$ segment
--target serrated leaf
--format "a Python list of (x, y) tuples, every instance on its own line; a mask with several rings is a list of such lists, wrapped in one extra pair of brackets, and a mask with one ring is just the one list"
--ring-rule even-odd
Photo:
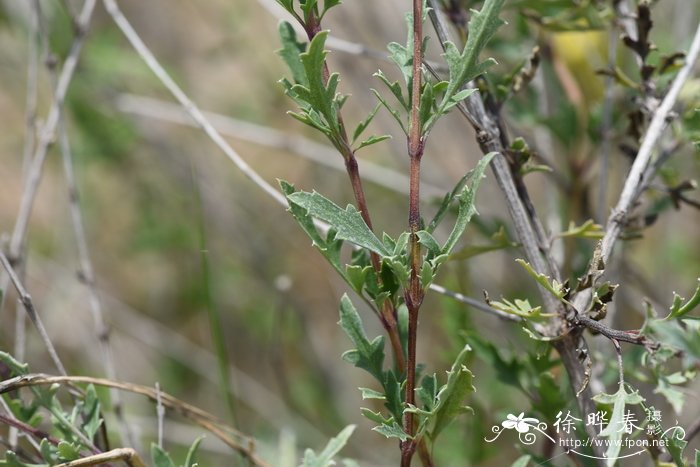
[(491, 307), (497, 310), (526, 319), (536, 321), (542, 320), (554, 316), (553, 314), (542, 314), (541, 306), (533, 307), (531, 306), (528, 300), (515, 299), (513, 303), (503, 297), (502, 301), (491, 300), (488, 302)]
[(299, 191), (286, 195), (289, 201), (307, 210), (310, 215), (325, 221), (336, 230), (336, 238), (349, 241), (357, 245), (368, 249), (382, 256), (388, 256), (389, 254), (384, 245), (374, 234), (365, 223), (359, 211), (351, 205), (344, 210), (315, 191), (311, 193)]
[(371, 399), (386, 400), (386, 398), (384, 394), (378, 391), (373, 390), (373, 389), (363, 387), (359, 387), (362, 395), (362, 400)]
[(184, 467), (194, 467), (197, 465), (196, 458), (198, 451), (199, 447), (205, 436), (201, 435), (197, 437), (188, 450), (185, 461)]
[(421, 230), (416, 233), (419, 241), (428, 251), (428, 252), (434, 256), (441, 254), (442, 249), (431, 233), (425, 230)]
[(87, 386), (86, 393), (82, 410), (82, 430), (83, 432), (89, 440), (93, 440), (103, 421), (100, 416), (100, 403), (94, 386), (91, 384)]
[(294, 82), (308, 86), (308, 81), (300, 56), (306, 49), (306, 44), (298, 41), (296, 33), (293, 27), (289, 22), (284, 21), (279, 24), (278, 31), (283, 47), (277, 52), (290, 69)]
[(403, 429), (399, 424), (394, 421), (391, 425), (385, 424), (374, 427), (372, 430), (377, 432), (383, 435), (388, 438), (397, 438), (403, 441), (410, 439), (410, 437)]
[(514, 260), (523, 267), (532, 278), (536, 280), (544, 289), (548, 291), (560, 300), (566, 296), (567, 291), (563, 284), (558, 283), (556, 280), (551, 280), (547, 275), (538, 273), (532, 267), (529, 263), (521, 259)]
[(383, 363), (384, 359), (384, 340), (383, 336), (379, 336), (370, 342), (367, 337), (363, 327), (361, 319), (350, 299), (344, 294), (340, 302), (340, 319), (339, 323), (356, 348), (345, 353), (343, 357), (356, 366), (365, 370), (371, 374), (383, 385), (384, 381)]
[(326, 467), (333, 464), (333, 459), (347, 443), (348, 440), (354, 431), (356, 427), (355, 425), (350, 425), (345, 428), (335, 437), (329, 441), (321, 453), (315, 454), (312, 450), (308, 449), (306, 450), (302, 465), (304, 467)]
[(72, 444), (65, 441), (60, 441), (57, 447), (58, 453), (63, 461), (71, 461), (80, 458), (80, 454), (79, 449)]
[(459, 203), (459, 209), (456, 222), (449, 236), (442, 249), (443, 254), (449, 255), (469, 223), (472, 217), (476, 213), (475, 200), (477, 191), (482, 178), (484, 178), (484, 173), (491, 160), (497, 153), (491, 152), (482, 157), (473, 171), (471, 176), (473, 180), (471, 186), (464, 186), (456, 197)]
[(437, 397), (437, 378), (435, 374), (433, 374), (424, 376), (421, 381), (421, 386), (416, 389), (416, 396), (423, 405), (422, 409), (427, 412), (431, 412), (434, 408)]
[(462, 404), (468, 393), (476, 391), (472, 384), (473, 376), (465, 365), (471, 349), (467, 344), (459, 354), (448, 373), (448, 379), (446, 384), (441, 388), (436, 397), (436, 402), (433, 409), (428, 417), (428, 429), (430, 438), (434, 440), (447, 425), (452, 422), (456, 416), (472, 410)]
[(161, 447), (154, 443), (151, 443), (151, 453), (152, 461), (155, 467), (175, 467), (174, 463), (167, 452), (162, 449)]
[(468, 26), (469, 34), (463, 51), (460, 53), (454, 44), (450, 42), (445, 43), (445, 56), (449, 70), (449, 84), (439, 108), (443, 108), (452, 101), (453, 96), (470, 81), (484, 72), (486, 68), (496, 62), (492, 59), (488, 59), (482, 62), (478, 62), (479, 56), (500, 25), (504, 23), (497, 17), (505, 0), (487, 0), (480, 11), (473, 11)]
[(361, 295), (363, 289), (367, 280), (368, 274), (371, 268), (369, 265), (364, 267), (355, 265), (346, 265), (346, 272), (348, 280), (354, 291)]
[(367, 408), (360, 408), (361, 412), (363, 416), (369, 420), (381, 425), (385, 424), (390, 423), (394, 420), (393, 417), (386, 418), (379, 412), (375, 412)]
[[(312, 242), (339, 274), (342, 277), (349, 282), (345, 272), (340, 263), (340, 250), (342, 246), (342, 240), (338, 240), (332, 232), (328, 232), (326, 239), (322, 238), (315, 226), (312, 218), (307, 209), (290, 201), (288, 210), (301, 228), (308, 235)], [(279, 182), (281, 190), (287, 199), (295, 192), (294, 186), (281, 179)]]
[(385, 371), (385, 379), (383, 383), (385, 394), (385, 406), (393, 416), (395, 420), (401, 420), (403, 413), (404, 404), (402, 386), (399, 379), (393, 370)]

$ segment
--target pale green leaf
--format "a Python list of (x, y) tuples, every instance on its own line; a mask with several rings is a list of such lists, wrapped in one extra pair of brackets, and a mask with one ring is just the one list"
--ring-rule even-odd
[(374, 234), (365, 223), (359, 211), (351, 205), (344, 210), (315, 191), (311, 193), (301, 191), (286, 195), (290, 202), (306, 209), (310, 215), (325, 221), (336, 230), (336, 238), (349, 241), (357, 245), (368, 249), (382, 256), (388, 256), (389, 254), (384, 245)]
[(443, 254), (450, 254), (459, 239), (465, 230), (473, 215), (476, 214), (475, 198), (481, 179), (484, 178), (484, 173), (491, 160), (496, 154), (492, 152), (482, 157), (473, 171), (472, 176), (472, 182), (471, 186), (465, 185), (456, 197), (459, 203), (459, 209), (457, 219), (453, 228), (446, 242), (442, 249)]
[(195, 467), (197, 464), (196, 460), (199, 447), (202, 441), (205, 437), (202, 435), (197, 437), (188, 450), (185, 461), (184, 467)]
[(356, 366), (365, 370), (374, 376), (380, 383), (384, 384), (384, 374), (383, 370), (384, 352), (384, 340), (383, 336), (379, 336), (370, 342), (367, 337), (360, 317), (351, 301), (345, 293), (340, 302), (340, 319), (339, 323), (356, 348), (347, 352), (342, 357)]
[(175, 467), (175, 465), (168, 453), (155, 443), (151, 443), (151, 455), (154, 467)]
[(392, 424), (385, 424), (377, 426), (371, 429), (389, 438), (397, 438), (403, 441), (410, 439), (410, 437), (403, 429), (399, 424), (394, 421)]
[(347, 443), (348, 440), (354, 431), (356, 427), (355, 425), (350, 425), (345, 428), (335, 437), (329, 441), (321, 453), (315, 454), (312, 450), (308, 449), (306, 450), (302, 465), (304, 467), (328, 467), (329, 465), (333, 465), (333, 459)]

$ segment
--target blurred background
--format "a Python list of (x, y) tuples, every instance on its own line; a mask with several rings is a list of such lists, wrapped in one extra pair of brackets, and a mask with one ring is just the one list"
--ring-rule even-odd
[[(220, 416), (257, 440), (256, 449), (275, 466), (284, 450), (318, 448), (350, 422), (360, 425), (343, 454), (365, 465), (397, 465), (398, 444), (374, 432), (358, 410), (364, 405), (357, 387), (373, 385), (363, 372), (339, 359), (351, 345), (337, 324), (339, 298), (347, 289), (288, 214), (239, 171), (200, 130), (190, 127), (167, 91), (147, 69), (99, 4), (66, 100), (66, 118), (89, 245), (120, 380), (160, 387), (169, 393)], [(282, 178), (305, 190), (316, 190), (342, 206), (353, 201), (341, 158), (318, 136), (284, 113), (293, 107), (276, 81), (288, 74), (276, 53), (280, 11), (272, 0), (149, 1), (120, 1), (126, 16), (167, 70), (201, 108), (223, 116), (215, 120), (238, 153), (271, 184)], [(55, 147), (49, 153), (28, 232), (26, 284), (70, 374), (105, 376), (85, 287), (78, 278), (78, 252), (69, 214), (69, 198), (60, 155)], [(620, 244), (612, 278), (621, 284), (609, 323), (618, 328), (633, 329), (642, 323), (645, 296), (663, 313), (675, 291), (686, 298), (694, 290), (700, 270), (700, 211), (689, 206), (676, 210), (652, 195), (639, 209), (643, 214), (658, 209), (658, 219), (635, 240)], [(577, 173), (570, 162), (595, 157), (599, 147), (597, 132), (605, 78), (594, 73), (607, 64), (607, 32), (549, 33), (548, 39), (581, 90), (585, 105), (572, 108), (569, 98), (555, 94), (547, 121), (528, 116), (526, 97), (511, 104), (518, 118), (508, 122), (513, 135), (526, 137), (565, 180), (598, 178), (598, 166)], [(380, 68), (395, 77), (393, 66), (384, 59), (387, 42), (405, 43), (404, 0), (346, 3), (328, 14), (325, 25), (334, 37), (367, 46), (359, 56), (352, 44), (336, 43), (329, 57), (330, 68), (341, 73), (341, 91), (351, 95), (345, 109), (345, 120), (360, 121), (376, 104), (370, 88), (382, 85), (372, 74)], [(0, 16), (0, 235), (12, 232), (23, 188), (30, 1), (3, 0)], [(511, 438), (485, 444), (491, 426), (530, 407), (522, 393), (507, 384), (485, 350), (470, 363), (478, 390), (468, 402), (476, 411), (454, 424), (435, 448), (438, 465), (506, 465), (516, 459), (522, 446)], [(468, 258), (470, 246), (490, 244), (489, 236), (500, 227), (514, 240), (503, 198), (490, 173), (478, 195), (479, 220), (461, 241), (467, 252), (449, 262), (436, 282), (480, 300), (484, 289), (493, 297), (539, 299), (530, 279), (512, 260), (523, 256), (516, 247)], [(520, 328), (444, 296), (430, 294), (422, 310), (418, 353), (428, 369), (442, 375), (464, 343), (489, 342), (511, 359), (538, 349)], [(382, 110), (369, 130), (395, 138), (361, 152), (359, 161), (376, 230), (398, 235), (407, 223), (406, 143), (394, 121)], [(429, 217), (440, 199), (481, 157), (472, 131), (456, 112), (435, 128), (423, 160), (423, 208)], [(558, 191), (553, 174), (534, 173), (525, 178), (538, 211), (549, 230), (559, 231), (590, 216), (567, 206), (569, 196), (586, 196), (596, 213), (595, 194)], [(687, 47), (700, 15), (700, 4), (683, 0), (662, 0), (655, 6), (652, 39), (665, 54)], [(40, 1), (50, 49), (62, 62), (73, 38), (69, 13), (78, 11), (81, 1)], [(499, 63), (494, 73), (506, 73), (536, 45), (511, 31), (523, 21), (505, 12), (513, 27), (504, 27), (492, 50)], [(154, 406), (141, 398), (125, 395), (126, 414), (145, 447), (155, 437), (157, 424)], [(685, 426), (699, 417), (698, 382), (680, 388), (687, 400), (683, 413), (675, 414), (663, 396), (639, 383), (644, 395)], [(211, 324), (219, 315), (234, 396), (233, 417), (221, 389)], [(165, 423), (165, 447), (176, 453), (183, 451), (202, 431), (173, 415)], [(554, 240), (554, 250), (573, 274), (585, 266), (593, 241)], [(600, 380), (614, 393), (615, 368), (609, 341), (589, 335)], [(613, 136), (607, 197), (608, 210), (616, 199), (629, 164)], [(54, 372), (41, 341), (30, 326), (25, 359), (33, 371)], [(15, 338), (13, 293), (0, 314), (0, 350), (11, 350)], [(227, 465), (232, 457), (211, 435), (203, 442), (203, 465)], [(687, 178), (698, 177), (698, 154), (685, 147), (672, 160), (676, 172)], [(38, 125), (50, 106), (52, 84), (43, 66), (39, 72)], [(382, 331), (367, 309), (360, 309), (370, 337)], [(557, 138), (556, 123), (575, 126), (576, 138)], [(686, 87), (686, 102), (698, 98), (700, 83), (697, 78)], [(613, 127), (624, 133), (626, 115), (614, 113)], [(436, 39), (431, 39), (429, 58), (440, 60)]]

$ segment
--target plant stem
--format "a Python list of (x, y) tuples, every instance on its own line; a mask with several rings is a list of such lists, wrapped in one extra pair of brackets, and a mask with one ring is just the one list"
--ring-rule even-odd
[[(342, 116), (339, 110), (338, 115), (339, 128), (338, 144), (334, 143), (344, 159), (346, 171), (350, 180), (356, 204), (364, 221), (370, 230), (374, 230), (367, 203), (356, 157), (350, 143)], [(378, 313), (381, 323), (390, 338), (396, 367), (401, 374), (405, 371), (406, 364), (398, 330), (395, 310), (391, 302), (385, 301)], [(320, 32), (321, 28), (317, 18), (312, 13), (303, 25), (309, 41), (313, 40), (314, 36)], [(381, 287), (381, 259), (375, 252), (370, 252), (370, 260), (373, 268), (377, 274), (377, 283)], [(327, 84), (330, 74), (328, 64), (324, 62), (322, 73), (323, 82)]]
[[(419, 113), (422, 70), (422, 30), (423, 4), (422, 0), (413, 0), (413, 58), (412, 81), (412, 100), (408, 140), (408, 151), (410, 159), (410, 179), (409, 202), (410, 256), (411, 270), (408, 288), (405, 292), (405, 299), (409, 314), (408, 333), (408, 353), (405, 401), (407, 405), (415, 405), (415, 380), (418, 315), (424, 294), (422, 289), (418, 272), (421, 265), (421, 249), (417, 234), (420, 229), (420, 164), (424, 149), (424, 143)], [(402, 443), (401, 467), (409, 467), (416, 445), (414, 440)], [(404, 415), (404, 431), (410, 436), (414, 435), (413, 414), (409, 412)]]

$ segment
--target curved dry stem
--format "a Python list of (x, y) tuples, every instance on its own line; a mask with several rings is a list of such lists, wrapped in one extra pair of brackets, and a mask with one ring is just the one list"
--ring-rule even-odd
[(82, 376), (54, 376), (43, 374), (28, 374), (0, 382), (0, 394), (26, 387), (57, 384), (64, 386), (71, 386), (75, 384), (90, 384), (103, 387), (112, 388), (144, 396), (156, 403), (160, 399), (162, 405), (180, 414), (184, 417), (215, 435), (223, 442), (257, 466), (269, 466), (253, 451), (254, 439), (229, 426), (213, 415), (163, 392), (151, 387), (101, 378)]

